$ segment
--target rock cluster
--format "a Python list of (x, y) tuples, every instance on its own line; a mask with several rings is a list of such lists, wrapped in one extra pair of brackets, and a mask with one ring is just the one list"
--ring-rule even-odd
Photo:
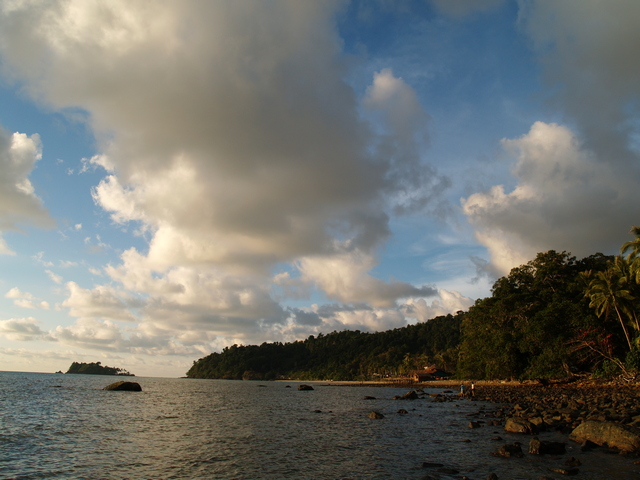
[(511, 404), (498, 407), (493, 413), (496, 417), (505, 419), (506, 431), (535, 434), (539, 431), (554, 430), (569, 433), (585, 422), (606, 422), (631, 427), (632, 430), (640, 426), (640, 389), (636, 386), (600, 386), (594, 385), (589, 387), (523, 386), (484, 386), (478, 389), (475, 398), (501, 404)]

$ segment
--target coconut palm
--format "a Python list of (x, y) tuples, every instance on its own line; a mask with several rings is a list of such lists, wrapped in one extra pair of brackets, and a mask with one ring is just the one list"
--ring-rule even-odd
[(627, 254), (626, 258), (629, 263), (632, 277), (635, 282), (636, 283), (640, 284), (640, 226), (633, 226), (630, 231), (636, 237), (635, 239), (624, 243), (621, 248), (621, 255)]
[(590, 298), (590, 302), (589, 306), (595, 309), (596, 314), (600, 317), (607, 318), (612, 310), (615, 312), (623, 330), (630, 350), (633, 348), (631, 339), (628, 328), (625, 321), (625, 317), (630, 318), (629, 314), (630, 312), (629, 305), (634, 299), (628, 287), (628, 280), (625, 275), (621, 275), (621, 270), (625, 267), (620, 263), (625, 261), (618, 255), (608, 270), (597, 272), (594, 276), (589, 275), (590, 279), (585, 295)]

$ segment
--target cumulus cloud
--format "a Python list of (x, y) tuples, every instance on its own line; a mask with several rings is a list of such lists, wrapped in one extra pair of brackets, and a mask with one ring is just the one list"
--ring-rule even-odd
[(35, 296), (28, 292), (22, 292), (18, 287), (14, 287), (5, 294), (5, 298), (13, 299), (15, 305), (24, 308), (34, 309), (38, 308), (43, 309), (49, 309), (49, 304), (45, 301), (39, 301)]
[(32, 317), (28, 317), (26, 318), (11, 319), (5, 320), (0, 320), (0, 334), (10, 340), (19, 341), (30, 341), (42, 339), (51, 340), (51, 339), (48, 333), (41, 330), (36, 319)]
[(118, 224), (131, 224), (150, 241), (146, 251), (131, 249), (121, 254), (121, 263), (104, 268), (106, 275), (125, 290), (106, 285), (85, 289), (73, 282), (66, 283), (70, 295), (62, 305), (79, 319), (75, 327), (57, 332), (67, 342), (91, 342), (93, 330), (111, 338), (95, 345), (127, 344), (133, 337), (117, 337), (115, 321), (138, 321), (141, 338), (160, 338), (187, 346), (201, 331), (206, 344), (278, 331), (290, 323), (289, 313), (272, 297), (273, 266), (283, 265), (292, 271), (294, 279), (278, 279), (285, 293), (316, 287), (333, 300), (351, 304), (363, 302), (386, 313), (343, 313), (339, 325), (397, 325), (403, 315), (394, 308), (398, 299), (433, 295), (435, 290), (398, 281), (382, 281), (371, 274), (379, 247), (388, 239), (390, 215), (422, 211), (441, 216), (448, 210), (441, 197), (451, 182), (421, 160), (419, 151), (428, 141), (429, 118), (410, 85), (387, 69), (376, 73), (361, 102), (346, 80), (346, 67), (334, 21), (341, 2), (252, 2), (250, 15), (243, 4), (234, 1), (133, 3), (125, 1), (72, 0), (46, 3), (17, 3), (0, 7), (1, 54), (4, 72), (35, 99), (55, 109), (82, 108), (99, 144), (100, 153), (82, 161), (81, 172), (104, 170), (106, 175), (92, 191), (94, 201)]
[(331, 299), (347, 303), (367, 303), (379, 307), (385, 307), (394, 306), (397, 299), (413, 296), (433, 296), (438, 292), (432, 287), (416, 287), (408, 283), (397, 281), (385, 282), (372, 276), (368, 273), (375, 265), (375, 257), (357, 250), (349, 252), (345, 252), (341, 255), (310, 257), (302, 258), (298, 264), (298, 268), (301, 273), (300, 281), (311, 283), (318, 286)]
[(82, 288), (76, 282), (67, 282), (66, 286), (69, 293), (69, 295), (61, 305), (62, 307), (69, 308), (69, 314), (75, 317), (90, 318), (99, 318), (120, 321), (134, 322), (138, 318), (132, 313), (132, 309), (142, 306), (142, 302), (123, 292), (120, 292), (109, 286), (98, 286), (91, 290)]
[[(616, 8), (596, 0), (586, 0), (581, 2), (552, 2), (540, 1), (523, 3), (520, 15), (522, 27), (533, 41), (535, 50), (543, 63), (546, 80), (554, 86), (556, 103), (578, 124), (587, 146), (605, 163), (623, 163), (638, 175), (638, 141), (632, 139), (638, 132), (637, 116), (640, 103), (640, 32), (636, 20), (640, 14), (640, 3), (633, 0), (616, 1)], [(635, 148), (630, 152), (631, 143), (635, 143)]]
[(473, 305), (474, 300), (457, 292), (442, 289), (438, 291), (438, 298), (434, 299), (429, 305), (424, 298), (412, 298), (407, 300), (401, 307), (404, 314), (408, 317), (421, 322), (427, 321), (436, 317), (459, 311), (467, 311)]
[(39, 136), (35, 134), (30, 136), (22, 133), (9, 134), (0, 126), (0, 254), (13, 254), (2, 237), (2, 232), (19, 229), (19, 224), (28, 223), (47, 228), (53, 226), (53, 222), (36, 194), (33, 186), (28, 178), (34, 167), (36, 162), (41, 159), (41, 145)]
[(463, 210), (476, 230), (476, 238), (489, 249), (495, 274), (504, 275), (515, 266), (525, 263), (535, 257), (536, 253), (552, 249), (569, 251), (578, 256), (586, 256), (600, 251), (616, 251), (620, 244), (620, 236), (628, 230), (631, 223), (637, 220), (635, 216), (640, 198), (635, 177), (612, 164), (600, 161), (593, 152), (585, 148), (573, 132), (561, 125), (536, 122), (527, 134), (517, 139), (502, 140), (503, 147), (517, 159), (512, 172), (518, 182), (515, 188), (508, 193), (502, 185), (492, 187), (489, 191), (474, 194), (462, 200)]

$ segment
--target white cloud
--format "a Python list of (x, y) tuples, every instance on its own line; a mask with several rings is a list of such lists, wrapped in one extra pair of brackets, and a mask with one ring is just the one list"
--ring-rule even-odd
[(463, 210), (476, 230), (476, 238), (489, 249), (493, 270), (500, 275), (507, 274), (510, 269), (534, 258), (536, 253), (553, 249), (560, 251), (566, 250), (580, 257), (590, 255), (600, 250), (613, 251), (619, 249), (621, 235), (627, 232), (633, 222), (637, 221), (636, 208), (640, 199), (637, 177), (612, 163), (602, 161), (584, 147), (570, 130), (559, 125), (536, 122), (528, 133), (517, 139), (502, 141), (503, 147), (517, 159), (512, 171), (519, 184), (510, 192), (505, 192), (504, 186), (494, 186), (487, 192), (474, 194), (462, 200)]
[(55, 273), (50, 270), (45, 270), (45, 272), (54, 283), (58, 284), (62, 284), (63, 280), (63, 277)]
[(396, 299), (413, 296), (430, 296), (435, 294), (436, 290), (430, 287), (416, 287), (408, 283), (396, 281), (385, 282), (374, 277), (368, 273), (375, 265), (375, 257), (358, 250), (345, 252), (340, 255), (309, 257), (300, 259), (297, 265), (301, 273), (300, 282), (317, 285), (329, 298), (347, 303), (367, 303), (379, 307), (387, 307), (395, 305)]
[(415, 319), (420, 322), (424, 322), (439, 316), (445, 315), (459, 311), (466, 311), (473, 305), (474, 300), (455, 291), (448, 291), (442, 289), (438, 291), (438, 298), (434, 299), (429, 305), (424, 298), (416, 298), (408, 299), (401, 307), (403, 312), (407, 317)]
[(67, 282), (66, 286), (69, 293), (68, 297), (61, 305), (65, 308), (69, 308), (69, 313), (71, 316), (84, 318), (97, 318), (120, 321), (133, 322), (138, 319), (131, 310), (142, 306), (142, 302), (123, 292), (120, 292), (108, 286), (98, 286), (91, 290), (85, 289), (74, 282)]
[(8, 230), (18, 230), (21, 223), (29, 223), (42, 227), (52, 227), (53, 223), (36, 194), (32, 185), (28, 178), (34, 167), (36, 162), (41, 159), (41, 147), (39, 135), (35, 134), (30, 136), (20, 133), (9, 134), (0, 127), (0, 254), (14, 254), (2, 237), (2, 233)]
[(36, 319), (32, 317), (28, 317), (26, 318), (11, 319), (5, 320), (0, 320), (0, 335), (5, 337), (10, 340), (19, 341), (31, 341), (41, 339), (50, 339), (47, 333), (41, 330)]
[(6, 298), (12, 299), (15, 305), (23, 308), (34, 309), (38, 308), (43, 309), (49, 309), (49, 304), (45, 301), (40, 301), (29, 292), (22, 292), (18, 287), (14, 287), (5, 294)]
[[(115, 285), (98, 285), (88, 290), (71, 281), (66, 284), (70, 295), (61, 305), (79, 320), (74, 326), (57, 330), (56, 337), (69, 344), (173, 352), (204, 349), (222, 340), (246, 340), (278, 334), (288, 327), (289, 313), (271, 297), (273, 266), (298, 269), (296, 280), (280, 278), (280, 283), (301, 293), (312, 284), (337, 301), (370, 305), (334, 314), (328, 324), (382, 329), (405, 321), (395, 305), (399, 299), (435, 294), (434, 289), (397, 281), (383, 281), (371, 275), (379, 246), (389, 238), (389, 215), (423, 210), (441, 216), (447, 209), (440, 198), (450, 182), (421, 160), (420, 150), (427, 143), (429, 118), (410, 85), (387, 69), (375, 74), (361, 104), (345, 77), (347, 66), (334, 24), (340, 2), (254, 2), (250, 16), (238, 2), (164, 2), (151, 4), (123, 1), (106, 2), (85, 0), (36, 5), (18, 4), (3, 9), (0, 21), (2, 68), (34, 98), (54, 109), (81, 108), (97, 139), (100, 153), (82, 161), (81, 172), (105, 170), (106, 175), (92, 191), (93, 199), (118, 224), (134, 223), (149, 241), (148, 251), (126, 250), (118, 263), (103, 269)], [(125, 331), (116, 321), (138, 322), (137, 330)], [(108, 248), (98, 239), (97, 247), (87, 235), (85, 243), (91, 247)]]

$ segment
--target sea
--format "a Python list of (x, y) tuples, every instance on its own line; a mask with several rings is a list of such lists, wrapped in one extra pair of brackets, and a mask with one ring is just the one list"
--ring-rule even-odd
[[(539, 438), (568, 441), (566, 456), (538, 456), (525, 454), (525, 458), (497, 458), (489, 455), (501, 445), (519, 441), (526, 453), (530, 438), (504, 432), (501, 427), (488, 426), (494, 404), (462, 399), (445, 402), (424, 399), (400, 401), (392, 398), (407, 392), (407, 388), (344, 386), (320, 382), (311, 384), (313, 391), (298, 391), (299, 382), (259, 382), (172, 378), (118, 377), (86, 375), (0, 372), (0, 479), (421, 479), (460, 479), (483, 480), (493, 472), (501, 479), (564, 478), (549, 469), (564, 467), (565, 460), (574, 455), (582, 464), (576, 478), (581, 480), (640, 479), (640, 465), (634, 465), (634, 458), (608, 453), (604, 448), (582, 453), (578, 445), (555, 433), (544, 433)], [(105, 386), (122, 379), (139, 382), (143, 392), (104, 391)], [(469, 429), (470, 420), (488, 421), (482, 428)], [(382, 413), (385, 418), (374, 420), (367, 416), (372, 410)], [(424, 390), (429, 393), (443, 393), (443, 388)], [(443, 466), (422, 466), (426, 462)]]

